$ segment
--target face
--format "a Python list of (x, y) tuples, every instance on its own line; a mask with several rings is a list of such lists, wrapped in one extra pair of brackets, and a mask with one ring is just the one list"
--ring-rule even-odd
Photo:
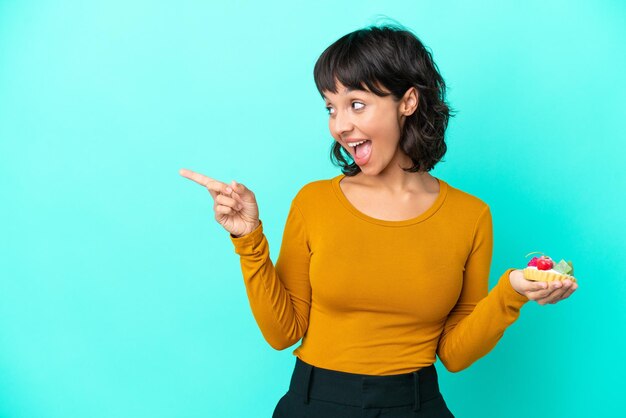
[[(334, 139), (341, 144), (359, 166), (364, 174), (373, 175), (389, 170), (401, 169), (400, 166), (411, 166), (411, 160), (399, 147), (400, 136), (406, 117), (412, 114), (417, 107), (417, 90), (412, 86), (400, 100), (396, 101), (393, 95), (381, 97), (369, 91), (355, 90), (350, 91), (337, 81), (338, 93), (324, 92), (325, 101), (329, 114), (329, 129)], [(357, 148), (348, 144), (368, 140)]]

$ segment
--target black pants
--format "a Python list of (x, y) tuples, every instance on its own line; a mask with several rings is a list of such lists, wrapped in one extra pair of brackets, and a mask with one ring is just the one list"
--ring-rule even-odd
[(383, 376), (355, 374), (315, 367), (297, 358), (288, 392), (279, 401), (271, 418), (447, 418), (455, 418), (447, 406), (439, 390), (438, 377), (434, 364), (411, 373)]

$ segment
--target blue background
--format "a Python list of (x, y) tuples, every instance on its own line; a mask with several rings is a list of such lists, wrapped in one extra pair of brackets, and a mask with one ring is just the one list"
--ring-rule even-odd
[(551, 306), (529, 302), (493, 351), (466, 370), (452, 374), (437, 362), (442, 392), (451, 410), (459, 417), (620, 417), (626, 346), (623, 339), (626, 295), (624, 199), (626, 32), (626, 4), (621, 0), (555, 1), (317, 1), (313, 2), (193, 1), (0, 1), (0, 416), (13, 418), (184, 417), (268, 417), (288, 386), (294, 362), (293, 349), (275, 351), (264, 341), (249, 308), (238, 260), (226, 231), (215, 221), (209, 192), (177, 174), (180, 167), (195, 170), (225, 182), (235, 179), (255, 191), (275, 262), (290, 201), (305, 183), (340, 174), (327, 157), (332, 143), (323, 102), (313, 85), (313, 65), (324, 49), (342, 35), (389, 16), (413, 30), (431, 50), (449, 88), (449, 101), (459, 112), (447, 131), (449, 152), (431, 174), (486, 201), (492, 207), (495, 245), (490, 288), (507, 267), (524, 267), (530, 250), (573, 260), (580, 287), (570, 298)]

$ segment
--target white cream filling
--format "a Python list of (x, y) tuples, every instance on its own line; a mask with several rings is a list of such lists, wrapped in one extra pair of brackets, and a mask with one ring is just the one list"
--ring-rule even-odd
[[(542, 271), (559, 274), (560, 275), (571, 276), (571, 275), (563, 273), (560, 272), (553, 269), (549, 269), (551, 270), (539, 270)], [(527, 266), (526, 268), (538, 270), (535, 266)]]

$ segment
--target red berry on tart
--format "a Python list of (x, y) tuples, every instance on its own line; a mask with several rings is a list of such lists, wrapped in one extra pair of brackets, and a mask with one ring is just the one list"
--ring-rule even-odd
[(545, 256), (543, 255), (536, 260), (536, 265), (535, 267), (539, 270), (550, 270), (554, 266), (554, 262), (549, 256)]

